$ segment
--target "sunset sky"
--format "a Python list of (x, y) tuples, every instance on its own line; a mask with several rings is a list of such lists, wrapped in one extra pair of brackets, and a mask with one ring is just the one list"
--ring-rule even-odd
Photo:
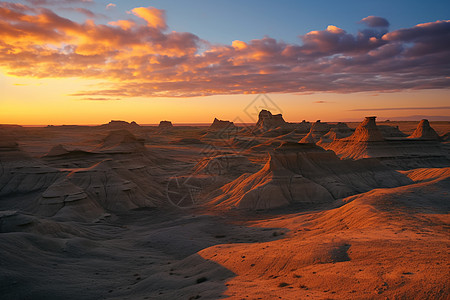
[[(157, 123), (161, 120), (170, 120), (175, 123), (209, 123), (215, 118), (239, 122), (254, 122), (253, 109), (266, 108), (282, 114), (290, 122), (321, 119), (325, 121), (359, 120), (368, 115), (390, 118), (412, 116), (446, 116), (450, 121), (450, 1), (392, 1), (310, 1), (204, 0), (192, 1), (170, 0), (139, 1), (63, 0), (0, 1), (0, 123), (29, 125), (66, 124), (101, 124), (116, 119), (146, 124)], [(268, 98), (257, 97), (264, 93)]]

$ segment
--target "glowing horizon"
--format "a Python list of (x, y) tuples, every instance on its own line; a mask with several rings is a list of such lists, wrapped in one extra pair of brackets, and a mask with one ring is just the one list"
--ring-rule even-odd
[(449, 97), (450, 77), (448, 73), (450, 50), (445, 41), (450, 40), (450, 20), (419, 20), (410, 27), (391, 28), (394, 21), (370, 14), (354, 20), (356, 33), (335, 24), (327, 24), (318, 29), (299, 33), (299, 42), (288, 42), (267, 36), (256, 38), (261, 34), (266, 35), (263, 27), (252, 40), (242, 40), (238, 33), (236, 39), (224, 43), (210, 42), (195, 33), (171, 30), (171, 9), (156, 1), (153, 7), (138, 6), (145, 1), (130, 1), (130, 7), (103, 1), (78, 1), (67, 2), (26, 0), (19, 3), (0, 2), (0, 37), (0, 88), (2, 89), (0, 123), (26, 125), (103, 124), (115, 119), (144, 124), (155, 124), (162, 120), (170, 120), (174, 123), (210, 123), (214, 117), (231, 121), (254, 122), (243, 110), (258, 94), (266, 94), (277, 104), (286, 121), (297, 122), (304, 120), (344, 121), (361, 119), (373, 109), (382, 118), (405, 117), (415, 115), (450, 117)]

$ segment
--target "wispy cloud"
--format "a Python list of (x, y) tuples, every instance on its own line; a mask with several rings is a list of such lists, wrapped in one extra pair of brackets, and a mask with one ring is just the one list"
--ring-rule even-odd
[(75, 7), (64, 7), (66, 8), (62, 8), (59, 10), (68, 11), (74, 11), (82, 14), (88, 17), (88, 18), (95, 19), (101, 18), (105, 19), (107, 18), (106, 15), (97, 13), (95, 13), (91, 10), (85, 8)]
[(450, 108), (450, 106), (440, 106), (436, 107), (405, 107), (385, 108), (368, 108), (352, 109), (348, 111), (388, 111), (415, 110), (449, 110)]
[(92, 4), (95, 2), (92, 0), (26, 0), (26, 2), (31, 4), (34, 5), (42, 5), (69, 4)]
[[(76, 92), (72, 95), (82, 98), (163, 97), (187, 97), (223, 94), (272, 93), (294, 93), (301, 94), (319, 92), (348, 93), (370, 91), (375, 93), (419, 89), (446, 89), (450, 87), (450, 21), (439, 21), (421, 24), (408, 28), (387, 32), (386, 23), (378, 17), (368, 17), (362, 21), (370, 27), (355, 34), (349, 33), (336, 26), (329, 26), (323, 30), (312, 31), (302, 36), (299, 44), (287, 43), (266, 37), (245, 42), (236, 40), (230, 45), (220, 45), (212, 44), (191, 33), (170, 31), (166, 22), (165, 11), (150, 7), (141, 7), (133, 9), (127, 20), (116, 20), (105, 25), (89, 20), (81, 23), (62, 17), (50, 9), (7, 2), (0, 2), (0, 66), (12, 75), (42, 78), (51, 77), (80, 77), (106, 80), (102, 88)], [(55, 2), (48, 0), (32, 0), (28, 2), (47, 4)]]
[(111, 9), (117, 6), (115, 5), (117, 4), (111, 3), (110, 3), (106, 5), (106, 9)]
[(114, 98), (98, 97), (84, 97), (86, 98), (81, 98), (80, 100), (97, 101), (104, 101), (119, 100), (123, 100), (120, 98)]

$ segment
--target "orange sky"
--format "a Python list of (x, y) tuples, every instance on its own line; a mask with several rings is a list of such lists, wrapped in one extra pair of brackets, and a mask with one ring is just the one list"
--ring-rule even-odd
[(403, 29), (388, 31), (389, 22), (382, 17), (368, 16), (360, 21), (366, 28), (355, 35), (333, 25), (300, 36), (302, 44), (291, 44), (268, 37), (246, 41), (236, 40), (227, 45), (209, 43), (192, 33), (171, 31), (166, 21), (166, 11), (152, 7), (137, 7), (131, 10), (121, 19), (101, 24), (92, 18), (82, 22), (63, 17), (50, 9), (2, 1), (0, 5), (0, 82), (1, 96), (0, 123), (28, 125), (67, 124), (101, 124), (116, 119), (146, 124), (156, 123), (164, 119), (179, 123), (210, 123), (214, 117), (239, 122), (255, 122), (254, 115), (248, 113), (248, 108), (259, 94), (267, 94), (276, 106), (273, 110), (264, 103), (253, 103), (260, 109), (268, 109), (276, 113), (282, 113), (287, 121), (316, 120), (333, 121), (362, 119), (365, 115), (377, 115), (381, 117), (398, 117), (415, 115), (438, 116), (450, 116), (449, 77), (444, 75), (448, 70), (446, 62), (450, 51), (441, 44), (450, 34), (450, 21), (430, 22)]
[(22, 78), (0, 75), (2, 95), (0, 115), (1, 124), (37, 125), (88, 124), (104, 124), (113, 119), (144, 124), (153, 124), (163, 120), (170, 120), (176, 123), (210, 123), (214, 117), (239, 122), (254, 122), (256, 110), (266, 108), (275, 113), (282, 113), (286, 121), (299, 122), (305, 119), (311, 121), (319, 119), (324, 121), (357, 120), (367, 115), (375, 115), (383, 117), (419, 115), (449, 115), (449, 109), (378, 111), (350, 111), (356, 109), (396, 107), (427, 107), (427, 99), (432, 100), (433, 106), (448, 106), (449, 92), (445, 90), (428, 90), (392, 93), (378, 93), (367, 92), (347, 94), (325, 93), (318, 93), (307, 95), (279, 94), (267, 94), (277, 106), (257, 100), (258, 95), (226, 95), (188, 98), (136, 97), (123, 100), (97, 101), (81, 100), (67, 95), (99, 82), (91, 80), (75, 79), (44, 79)]

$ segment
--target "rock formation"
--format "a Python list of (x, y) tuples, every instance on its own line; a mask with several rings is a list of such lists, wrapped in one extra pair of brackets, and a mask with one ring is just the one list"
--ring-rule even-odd
[(71, 220), (75, 219), (82, 220), (91, 220), (96, 218), (104, 212), (103, 208), (96, 202), (87, 195), (83, 189), (75, 185), (66, 178), (64, 177), (56, 181), (46, 189), (39, 199), (37, 204), (38, 204), (35, 211), (37, 215), (48, 217), (55, 217), (64, 220)]
[(323, 123), (318, 119), (311, 127), (310, 131), (305, 137), (300, 140), (300, 143), (316, 143), (320, 141), (323, 142), (330, 142), (339, 136), (339, 138), (344, 137), (350, 136), (353, 132), (345, 123), (338, 123), (334, 125), (326, 123)]
[(56, 156), (68, 154), (70, 153), (70, 151), (66, 149), (63, 145), (59, 144), (50, 149), (50, 151), (45, 155), (48, 156)]
[(104, 139), (102, 144), (98, 148), (99, 152), (110, 153), (124, 153), (141, 152), (146, 151), (143, 141), (138, 140), (133, 134), (126, 130), (116, 130), (114, 131), (110, 131), (108, 135)]
[(171, 128), (173, 127), (173, 123), (172, 125), (171, 121), (169, 121), (163, 120), (162, 122), (161, 120), (158, 126), (158, 128)]
[(216, 118), (215, 117), (213, 122), (208, 129), (206, 134), (202, 137), (207, 139), (211, 138), (212, 139), (228, 139), (234, 136), (235, 136), (238, 131), (238, 127), (235, 126), (233, 122), (224, 120), (220, 120)]
[(325, 143), (329, 143), (337, 139), (345, 138), (353, 134), (354, 130), (350, 128), (344, 123), (338, 123), (335, 127), (331, 128), (329, 132), (328, 132), (320, 138), (320, 140), (318, 144), (320, 147), (320, 145)]
[(212, 131), (223, 130), (236, 130), (236, 127), (233, 122), (225, 120), (220, 120), (216, 118), (214, 118), (213, 122), (208, 129), (208, 130)]
[(245, 174), (221, 188), (222, 194), (214, 199), (211, 203), (219, 207), (226, 208), (236, 207), (246, 209), (268, 209), (295, 203), (307, 205), (332, 202), (336, 199), (363, 192), (380, 187), (392, 187), (407, 184), (411, 182), (407, 177), (386, 167), (375, 160), (363, 160), (359, 161), (341, 160), (331, 151), (327, 151), (317, 146), (311, 144), (285, 143), (272, 152), (266, 165), (259, 171), (253, 174)]
[(366, 117), (364, 121), (356, 128), (355, 133), (348, 138), (348, 139), (353, 141), (356, 142), (377, 142), (384, 141), (384, 138), (381, 132), (378, 128), (376, 124), (376, 119), (375, 115), (370, 117)]
[(439, 136), (435, 131), (430, 125), (427, 119), (422, 119), (419, 123), (416, 129), (409, 137), (409, 138), (413, 138), (425, 140), (436, 140), (438, 141), (442, 139)]
[[(21, 150), (17, 142), (12, 138), (3, 137), (0, 143), (0, 198), (4, 199), (3, 204), (9, 200), (14, 201), (15, 197), (31, 193), (32, 194), (47, 188), (57, 179), (62, 176), (60, 170), (48, 166), (44, 164), (39, 160), (30, 156)], [(27, 203), (17, 203), (14, 207), (20, 207), (21, 204), (27, 206)]]
[(271, 111), (265, 110), (261, 110), (258, 117), (258, 122), (257, 122), (255, 127), (258, 129), (266, 130), (284, 126), (288, 124), (283, 118), (281, 114), (272, 115)]
[(323, 123), (319, 120), (318, 120), (314, 123), (313, 123), (307, 135), (300, 140), (300, 143), (313, 143), (313, 144), (319, 141), (322, 136), (324, 135), (330, 130), (331, 126), (327, 123)]
[[(446, 156), (441, 144), (436, 140), (416, 138), (392, 138), (385, 139), (375, 123), (375, 117), (367, 117), (356, 129), (352, 135), (346, 138), (337, 139), (330, 143), (318, 143), (323, 147), (333, 151), (342, 158), (347, 159), (376, 158), (380, 160), (385, 164), (400, 169), (405, 169), (425, 167), (446, 166), (450, 165), (450, 161)], [(427, 132), (427, 126), (424, 121), (419, 127), (419, 132)]]
[(141, 126), (134, 121), (133, 121), (130, 123), (125, 121), (117, 120), (112, 120), (107, 124), (100, 125), (100, 128), (115, 129), (129, 129), (138, 128)]
[(309, 143), (314, 144), (319, 140), (317, 139), (316, 139), (311, 131), (307, 134), (307, 135), (300, 140), (299, 143)]

